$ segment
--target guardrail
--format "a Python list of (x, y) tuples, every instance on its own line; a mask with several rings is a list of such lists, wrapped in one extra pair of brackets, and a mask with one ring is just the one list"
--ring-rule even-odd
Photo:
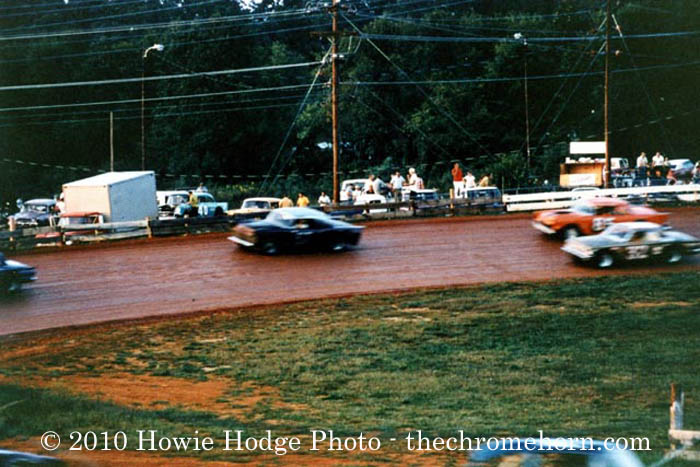
[(80, 224), (67, 226), (43, 227), (0, 232), (0, 251), (29, 249), (39, 246), (53, 246), (68, 245), (76, 243), (88, 243), (160, 236), (168, 236), (207, 233), (221, 231), (228, 231), (235, 222), (227, 217), (209, 218), (200, 218), (150, 220), (146, 219), (139, 221), (119, 222), (95, 224)]
[(689, 184), (687, 185), (654, 186), (575, 191), (563, 191), (516, 195), (503, 195), (503, 201), (508, 212), (541, 210), (546, 209), (556, 209), (569, 207), (575, 202), (580, 199), (598, 197), (610, 197), (627, 198), (636, 196), (652, 201), (662, 195), (673, 195), (678, 201), (687, 202), (700, 202), (700, 184)]

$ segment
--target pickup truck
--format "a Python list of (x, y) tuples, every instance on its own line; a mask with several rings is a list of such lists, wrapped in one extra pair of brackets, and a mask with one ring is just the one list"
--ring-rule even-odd
[[(228, 208), (228, 203), (224, 202), (216, 202), (215, 198), (209, 192), (196, 192), (195, 194), (198, 200), (198, 216), (203, 217), (215, 217), (224, 216)], [(178, 205), (174, 210), (173, 215), (176, 217), (181, 217), (190, 216), (191, 206), (188, 202)]]

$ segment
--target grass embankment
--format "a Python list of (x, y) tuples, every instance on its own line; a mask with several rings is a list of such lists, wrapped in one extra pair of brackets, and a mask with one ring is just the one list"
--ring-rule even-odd
[[(471, 436), (531, 435), (542, 429), (549, 436), (648, 437), (655, 452), (642, 455), (647, 460), (658, 459), (667, 446), (669, 382), (681, 383), (686, 391), (686, 427), (700, 430), (700, 291), (697, 272), (641, 277), (615, 277), (542, 284), (512, 284), (316, 301), (264, 309), (142, 325), (114, 326), (77, 331), (61, 331), (27, 342), (4, 342), (0, 354), (0, 446), (54, 429), (66, 439), (71, 431), (126, 431), (133, 450), (136, 429), (159, 430), (166, 437), (210, 433), (220, 439), (223, 430), (245, 429), (247, 435), (263, 435), (268, 428), (274, 435), (307, 437), (310, 429), (334, 430), (335, 435), (356, 436), (362, 431), (382, 438), (382, 452), (367, 457), (333, 452), (333, 456), (365, 462), (395, 461), (406, 452), (404, 444), (386, 442), (418, 428), (430, 436), (454, 436), (459, 429)], [(254, 453), (215, 450), (196, 457), (240, 461), (256, 459)], [(320, 454), (303, 449), (299, 453), (311, 461)]]

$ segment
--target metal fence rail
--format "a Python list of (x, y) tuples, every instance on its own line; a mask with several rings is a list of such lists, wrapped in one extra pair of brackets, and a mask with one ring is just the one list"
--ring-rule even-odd
[[(563, 191), (510, 195), (503, 195), (503, 203), (484, 203), (463, 198), (423, 201), (419, 200), (355, 205), (323, 206), (319, 208), (334, 217), (349, 220), (369, 220), (396, 219), (414, 217), (468, 215), (489, 212), (520, 212), (569, 207), (579, 199), (603, 196), (623, 198), (638, 197), (652, 201), (659, 196), (670, 196), (679, 201), (696, 203), (700, 201), (700, 184), (640, 187), (577, 191)], [(138, 221), (34, 228), (0, 232), (0, 251), (31, 249), (38, 246), (57, 246), (76, 243), (87, 243), (149, 237), (174, 236), (228, 231), (239, 222), (265, 217), (266, 211), (230, 217), (201, 217), (151, 220), (147, 219)]]
[(628, 198), (636, 196), (653, 201), (654, 197), (661, 195), (671, 195), (681, 202), (700, 202), (700, 184), (689, 184), (687, 185), (655, 186), (576, 191), (562, 191), (541, 193), (510, 195), (503, 195), (503, 200), (508, 212), (523, 211), (530, 211), (546, 209), (556, 209), (569, 207), (575, 202), (580, 199), (596, 197), (607, 197)]

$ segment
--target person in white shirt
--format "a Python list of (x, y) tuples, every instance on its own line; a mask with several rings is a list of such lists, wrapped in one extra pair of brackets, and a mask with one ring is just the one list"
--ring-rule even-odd
[(644, 168), (648, 167), (648, 159), (645, 152), (641, 152), (640, 156), (637, 159), (637, 167), (638, 169), (643, 167)]
[(331, 204), (331, 201), (329, 196), (324, 192), (322, 192), (318, 199), (318, 204), (321, 206), (327, 206)]
[(664, 156), (662, 156), (660, 152), (656, 152), (652, 159), (652, 167), (659, 167), (664, 165), (664, 160), (665, 162)]
[(391, 187), (393, 191), (399, 190), (399, 192), (405, 183), (405, 178), (401, 175), (399, 171), (396, 171), (394, 175), (391, 177), (390, 181)]
[(464, 187), (465, 189), (476, 188), (476, 183), (474, 175), (469, 171), (467, 171), (467, 175), (464, 178)]
[(648, 175), (648, 168), (649, 162), (645, 152), (641, 152), (641, 153), (637, 159), (636, 164), (636, 177), (639, 179), (646, 179)]
[(419, 177), (417, 176), (415, 168), (411, 167), (408, 171), (408, 185), (413, 186), (415, 185), (416, 179)]
[(405, 183), (405, 178), (401, 175), (399, 171), (396, 171), (390, 180), (391, 189), (395, 200), (400, 200), (402, 195), (402, 188)]

